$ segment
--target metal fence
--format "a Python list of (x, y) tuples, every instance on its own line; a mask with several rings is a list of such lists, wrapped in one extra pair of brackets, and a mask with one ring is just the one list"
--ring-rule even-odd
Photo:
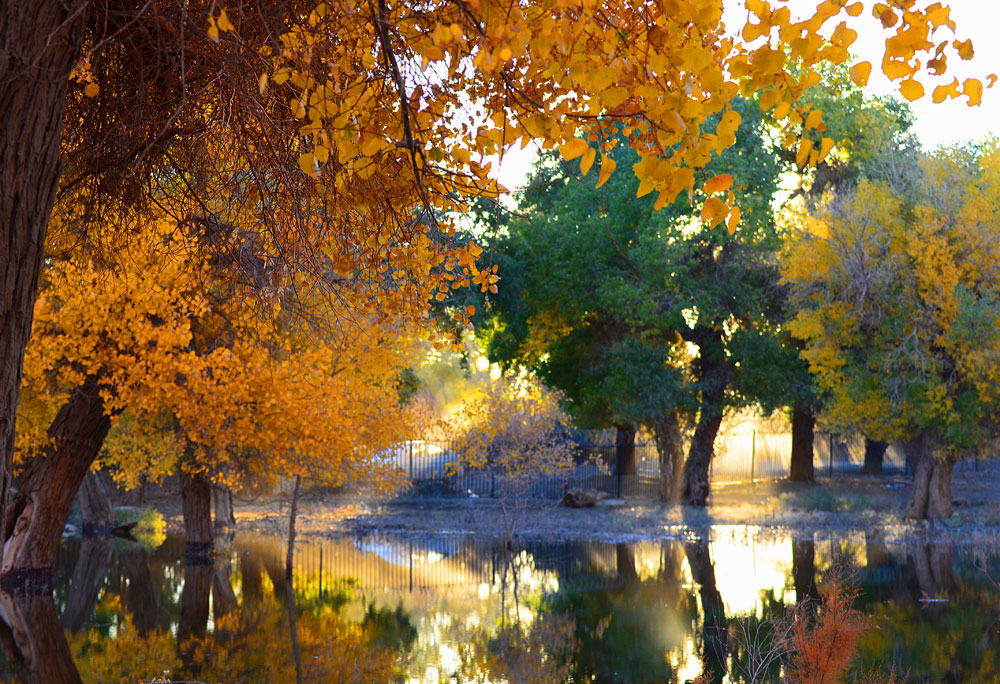
[[(613, 444), (580, 443), (576, 445), (574, 466), (570, 472), (559, 477), (539, 474), (520, 493), (528, 498), (558, 499), (570, 488), (598, 489), (613, 497), (655, 499), (659, 497), (660, 465), (655, 444), (640, 442), (634, 445), (634, 469), (619, 461), (623, 452)], [(406, 473), (413, 485), (412, 493), (436, 495), (461, 495), (473, 497), (497, 497), (503, 493), (504, 475), (491, 467), (473, 468), (462, 465), (454, 444), (447, 441), (415, 440), (402, 443), (379, 456), (389, 459)], [(791, 433), (754, 433), (719, 434), (710, 468), (710, 481), (715, 485), (753, 482), (759, 480), (786, 478), (790, 473)], [(859, 473), (864, 465), (865, 441), (862, 435), (842, 436), (816, 432), (813, 445), (814, 470), (818, 476)], [(888, 474), (910, 474), (903, 450), (897, 445), (890, 445), (883, 456), (883, 473)], [(955, 472), (970, 472), (990, 467), (971, 460), (958, 462)]]

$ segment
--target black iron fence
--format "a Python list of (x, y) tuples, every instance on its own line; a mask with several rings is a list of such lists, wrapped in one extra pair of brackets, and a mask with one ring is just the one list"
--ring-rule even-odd
[[(636, 443), (632, 455), (613, 444), (576, 444), (573, 469), (558, 476), (539, 473), (521, 486), (517, 495), (537, 499), (558, 499), (570, 488), (597, 489), (617, 498), (658, 499), (660, 490), (660, 463), (655, 444)], [(499, 497), (509, 490), (510, 482), (501, 471), (490, 467), (473, 468), (463, 464), (454, 443), (448, 441), (416, 440), (399, 444), (378, 457), (389, 459), (406, 473), (412, 484), (412, 493), (436, 495), (462, 495), (470, 497)], [(790, 433), (752, 433), (723, 434), (717, 438), (710, 468), (710, 481), (714, 484), (733, 484), (788, 477), (792, 445)], [(826, 433), (815, 433), (813, 447), (814, 470), (819, 477), (860, 472), (864, 464), (865, 442), (861, 435), (843, 437)], [(883, 473), (888, 474), (910, 474), (901, 447), (892, 444), (883, 456)], [(975, 471), (989, 466), (976, 461), (961, 461), (957, 466), (957, 472)]]

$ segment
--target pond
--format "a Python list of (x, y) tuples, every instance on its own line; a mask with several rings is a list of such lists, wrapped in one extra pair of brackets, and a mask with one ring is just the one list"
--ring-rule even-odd
[[(66, 539), (61, 547), (53, 598), (3, 595), (5, 613), (18, 616), (20, 628), (2, 630), (3, 659), (0, 680), (30, 682), (72, 681), (77, 672), (83, 682), (179, 681), (265, 683), (312, 682), (642, 682), (748, 681), (747, 672), (762, 663), (770, 635), (797, 602), (815, 596), (829, 568), (848, 560), (860, 592), (854, 604), (871, 618), (872, 627), (860, 641), (855, 657), (858, 669), (894, 669), (913, 682), (996, 682), (1000, 676), (1000, 588), (1000, 552), (912, 539), (894, 543), (848, 531), (804, 540), (743, 527), (715, 527), (709, 538), (621, 543), (527, 543), (509, 553), (501, 546), (455, 537), (408, 539), (379, 536), (303, 540), (297, 544), (292, 586), (286, 582), (284, 539), (248, 534), (220, 536), (213, 564), (185, 563), (183, 538), (169, 536), (155, 547), (103, 539)], [(774, 681), (780, 666), (774, 663), (756, 681)], [(295, 612), (288, 612), (288, 596), (294, 596)], [(22, 660), (32, 653), (34, 671)]]

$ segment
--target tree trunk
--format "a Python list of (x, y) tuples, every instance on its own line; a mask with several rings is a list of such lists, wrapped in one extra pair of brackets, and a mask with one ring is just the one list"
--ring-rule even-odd
[(698, 420), (684, 467), (683, 504), (701, 506), (706, 505), (710, 489), (709, 480), (709, 471), (714, 452), (714, 445), (723, 417), (725, 393), (729, 380), (730, 371), (720, 331), (698, 326), (689, 336), (699, 347), (699, 355), (695, 363), (695, 373), (701, 387), (701, 404)]
[(617, 425), (616, 444), (616, 474), (624, 476), (632, 476), (636, 475), (635, 445), (635, 439), (636, 431), (634, 426), (630, 425)]
[(914, 478), (908, 505), (905, 515), (905, 519), (929, 519), (950, 517), (953, 512), (951, 496), (951, 482), (954, 459), (938, 459), (933, 452), (936, 442), (932, 433), (925, 431), (915, 438), (904, 443), (904, 449), (914, 468)]
[(76, 500), (80, 510), (82, 527), (83, 536), (105, 535), (110, 531), (113, 517), (111, 500), (106, 488), (97, 473), (88, 471), (77, 493)]
[(15, 423), (24, 352), (30, 332), (49, 216), (55, 200), (60, 174), (59, 154), (69, 75), (80, 50), (89, 0), (38, 0), (31, 2), (6, 1), (0, 14), (0, 191), (0, 530), (7, 530), (6, 507), (11, 482)]
[(224, 484), (216, 483), (212, 485), (212, 494), (214, 513), (214, 523), (217, 528), (227, 528), (234, 527), (236, 523), (233, 506), (231, 487)]
[(76, 494), (99, 451), (110, 428), (111, 420), (105, 413), (97, 377), (89, 376), (80, 388), (75, 389), (48, 429), (49, 446), (30, 461), (21, 477), (17, 493), (10, 507), (2, 569), (2, 581), (7, 587), (35, 581), (50, 582), (57, 547)]
[(796, 603), (800, 604), (806, 601), (816, 602), (820, 598), (815, 578), (815, 544), (813, 540), (792, 540), (792, 545), (793, 584), (796, 594)]
[(801, 482), (811, 482), (815, 481), (813, 459), (813, 452), (815, 417), (809, 409), (798, 407), (793, 407), (792, 414), (792, 448), (789, 480)]
[(294, 491), (290, 508), (289, 521), (288, 542), (286, 555), (285, 576), (287, 587), (286, 603), (289, 621), (289, 632), (294, 660), (296, 675), (296, 684), (303, 684), (303, 667), (296, 625), (297, 608), (295, 604), (293, 568), (294, 570), (294, 546), (296, 533), (295, 528), (298, 502), (301, 485), (301, 476), (296, 476)]
[(661, 501), (671, 503), (676, 502), (680, 495), (680, 487), (683, 481), (681, 476), (683, 465), (683, 440), (680, 429), (680, 424), (676, 410), (667, 413), (652, 425), (658, 455), (660, 472), (659, 497)]
[(182, 659), (187, 667), (191, 666), (192, 645), (184, 643), (192, 639), (198, 639), (206, 634), (209, 611), (210, 598), (214, 568), (211, 564), (203, 562), (199, 559), (187, 559), (184, 568), (184, 580), (181, 595), (181, 611), (177, 635), (178, 643), (181, 648)]
[(698, 585), (704, 620), (702, 631), (702, 662), (704, 681), (716, 684), (723, 682), (727, 673), (728, 633), (723, 600), (716, 584), (716, 579), (707, 541), (702, 540), (685, 544), (685, 550), (693, 579)]
[(875, 440), (865, 437), (865, 444), (864, 463), (862, 473), (872, 475), (881, 475), (883, 472), (883, 465), (884, 455), (888, 447), (888, 443)]
[(211, 511), (211, 484), (204, 475), (182, 472), (182, 503), (185, 534), (185, 556), (190, 560), (210, 560), (213, 548), (213, 531)]
[(72, 633), (77, 633), (84, 627), (96, 604), (110, 564), (112, 555), (112, 540), (106, 536), (84, 537), (70, 583), (65, 606), (61, 618), (62, 625)]
[(125, 607), (131, 614), (133, 623), (139, 634), (144, 636), (157, 628), (157, 607), (153, 580), (150, 573), (146, 551), (136, 545), (131, 545), (119, 554), (119, 562), (127, 582), (124, 598)]
[(81, 684), (81, 679), (74, 663), (51, 593), (12, 593), (2, 592), (0, 596), (0, 611), (3, 615), (0, 625), (0, 642), (9, 662), (13, 664), (21, 684)]
[(625, 543), (618, 543), (615, 545), (616, 553), (616, 562), (617, 576), (620, 582), (624, 584), (632, 584), (639, 580), (635, 564), (635, 556), (633, 546)]

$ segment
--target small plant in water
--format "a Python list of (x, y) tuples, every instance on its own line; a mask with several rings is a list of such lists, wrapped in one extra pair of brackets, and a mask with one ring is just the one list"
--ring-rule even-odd
[[(738, 623), (734, 636), (746, 654), (745, 663), (733, 672), (734, 680), (751, 684), (774, 682), (781, 684), (833, 684), (839, 682), (850, 682), (854, 684), (894, 684), (899, 681), (893, 672), (850, 672), (850, 666), (856, 654), (859, 640), (872, 627), (870, 619), (853, 606), (860, 590), (848, 567), (838, 566), (831, 571), (819, 588), (820, 599), (802, 601), (783, 615), (766, 620), (749, 618)], [(694, 684), (707, 684), (708, 680), (702, 679)]]

